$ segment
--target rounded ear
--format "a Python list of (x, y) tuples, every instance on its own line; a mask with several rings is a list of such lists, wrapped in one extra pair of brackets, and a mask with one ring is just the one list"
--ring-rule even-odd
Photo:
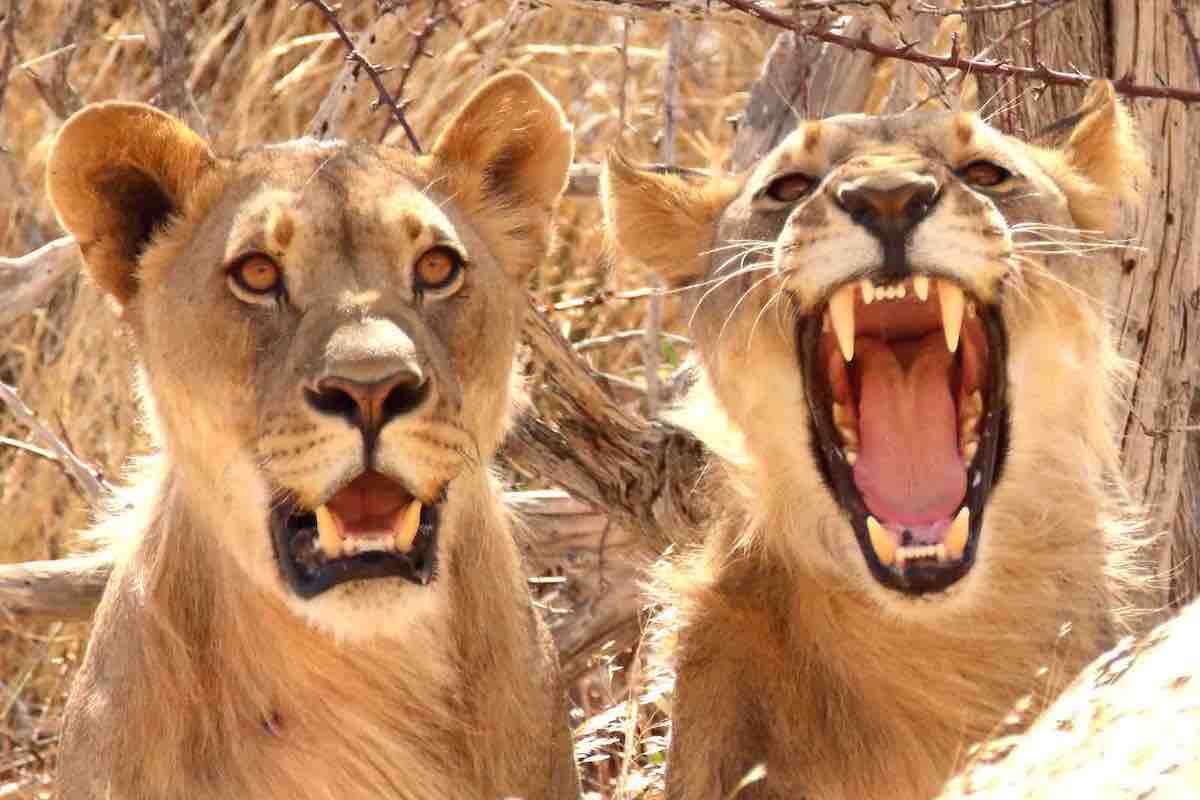
[(88, 271), (97, 283), (123, 306), (133, 297), (137, 287), (137, 261), (152, 236), (181, 210), (200, 177), (216, 161), (206, 143), (181, 121), (148, 105), (122, 102), (107, 102), (83, 108), (66, 122), (55, 140), (47, 163), (47, 193), (63, 227), (74, 236), (83, 254)]
[(1078, 121), (1060, 152), (1073, 172), (1085, 179), (1088, 185), (1072, 195), (1070, 201), (1072, 213), (1078, 223), (1087, 228), (1102, 230), (1109, 226), (1114, 207), (1120, 200), (1137, 200), (1136, 183), (1146, 175), (1147, 169), (1143, 151), (1138, 141), (1134, 122), (1109, 81), (1096, 81), (1090, 87), (1078, 114)]
[(487, 223), (488, 218), (498, 221), (498, 255), (507, 270), (523, 277), (542, 258), (548, 248), (554, 210), (567, 182), (574, 149), (572, 130), (558, 102), (527, 74), (510, 70), (492, 77), (467, 100), (438, 138), (430, 154), (435, 163), (449, 174), (456, 202), (477, 220)]
[(701, 280), (707, 272), (705, 257), (714, 242), (718, 217), (737, 194), (741, 183), (735, 178), (680, 170), (638, 167), (615, 150), (610, 152), (602, 174), (600, 191), (608, 233), (617, 251), (638, 261), (653, 271), (670, 287), (677, 288)]

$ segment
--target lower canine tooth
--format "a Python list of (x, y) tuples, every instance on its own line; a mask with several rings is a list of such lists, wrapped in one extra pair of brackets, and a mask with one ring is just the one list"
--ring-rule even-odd
[(337, 558), (341, 552), (343, 539), (340, 524), (327, 506), (323, 504), (317, 508), (315, 512), (318, 529), (318, 543), (326, 558), (331, 559)]
[(955, 559), (961, 558), (964, 554), (970, 527), (970, 509), (964, 506), (955, 518), (944, 540), (945, 549), (948, 556)]
[(978, 442), (972, 441), (967, 443), (962, 447), (962, 452), (965, 462), (970, 463), (974, 458), (978, 450)]
[(411, 547), (416, 535), (420, 522), (420, 516), (422, 508), (421, 501), (413, 499), (393, 530), (395, 546), (398, 551), (407, 552)]
[(872, 516), (867, 515), (867, 526), (872, 547), (880, 563), (885, 566), (890, 566), (895, 562), (896, 545), (890, 533)]
[(860, 282), (860, 289), (864, 304), (870, 304), (875, 298), (875, 288), (873, 282), (868, 279), (862, 279)]

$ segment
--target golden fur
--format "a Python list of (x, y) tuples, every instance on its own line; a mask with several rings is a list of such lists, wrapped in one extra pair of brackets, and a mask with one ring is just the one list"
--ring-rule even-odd
[[(1119, 365), (1100, 305), (1106, 271), (1086, 256), (1093, 237), (1080, 229), (1110, 229), (1143, 164), (1126, 113), (1106, 83), (1090, 92), (1082, 118), (1061, 150), (1041, 149), (1000, 134), (971, 114), (916, 114), (885, 118), (851, 116), (805, 123), (744, 176), (701, 179), (639, 170), (615, 154), (609, 161), (603, 186), (608, 221), (620, 249), (687, 293), (701, 376), (678, 417), (714, 451), (704, 490), (721, 513), (708, 525), (703, 546), (664, 565), (656, 589), (671, 611), (677, 679), (667, 783), (670, 800), (725, 797), (756, 764), (766, 764), (766, 777), (738, 793), (741, 799), (914, 800), (931, 796), (955, 770), (968, 746), (991, 735), (1018, 699), (1031, 693), (1035, 709), (1114, 638), (1125, 586), (1137, 578), (1134, 527), (1120, 473), (1112, 398)], [(834, 287), (871, 269), (880, 257), (875, 240), (828, 201), (833, 188), (860, 175), (884, 178), (906, 170), (941, 176), (943, 196), (907, 240), (911, 268), (950, 276), (1001, 313), (1008, 334), (1009, 444), (1004, 470), (989, 497), (974, 568), (943, 592), (913, 596), (888, 589), (872, 577), (843, 512), (821, 477), (811, 448), (804, 380), (797, 363), (797, 319), (820, 305)], [(817, 188), (771, 227), (750, 213), (755, 196), (771, 177), (794, 170), (817, 176)], [(975, 159), (989, 159), (1024, 177), (1018, 189), (1002, 194), (975, 190), (952, 176)]]
[[(86, 108), (63, 126), (48, 165), (48, 188), (63, 225), (79, 240), (91, 276), (112, 295), (140, 356), (146, 419), (159, 445), (93, 533), (112, 541), (118, 562), (98, 612), (88, 652), (68, 702), (59, 776), (61, 796), (72, 798), (495, 798), (558, 799), (578, 792), (565, 704), (551, 642), (530, 603), (511, 524), (487, 467), (509, 423), (515, 346), (526, 305), (522, 281), (547, 246), (550, 214), (565, 186), (572, 136), (558, 104), (526, 75), (508, 72), (488, 82), (459, 110), (427, 156), (414, 157), (397, 149), (301, 140), (219, 158), (183, 124), (145, 105), (107, 103)], [(429, 504), (442, 493), (437, 575), (427, 586), (392, 577), (342, 583), (306, 601), (288, 589), (272, 554), (267, 517), (281, 491), (310, 509), (365, 467), (361, 434), (343, 419), (311, 411), (300, 390), (322, 368), (360, 371), (403, 350), (429, 375), (429, 401), (380, 429), (373, 465)], [(435, 242), (451, 243), (466, 255), (463, 283), (452, 296), (430, 297), (413, 289), (413, 262)], [(240, 297), (226, 271), (244, 253), (263, 253), (280, 265), (287, 289), (285, 301)]]

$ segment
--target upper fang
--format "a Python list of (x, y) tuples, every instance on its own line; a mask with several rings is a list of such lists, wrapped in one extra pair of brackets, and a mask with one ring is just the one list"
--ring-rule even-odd
[(938, 280), (937, 285), (938, 295), (940, 303), (944, 336), (949, 350), (953, 353), (957, 351), (960, 337), (965, 305), (965, 298), (963, 290), (956, 284), (943, 280)]
[(847, 363), (852, 362), (854, 355), (855, 323), (855, 289), (853, 285), (846, 285), (836, 291), (830, 300), (828, 308), (832, 324), (842, 355)]

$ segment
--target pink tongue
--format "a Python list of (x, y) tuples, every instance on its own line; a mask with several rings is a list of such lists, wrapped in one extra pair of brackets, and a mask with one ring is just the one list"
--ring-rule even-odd
[(899, 344), (908, 358), (902, 364), (892, 347), (875, 338), (863, 337), (855, 341), (855, 364), (861, 377), (861, 393), (858, 411), (860, 447), (853, 478), (870, 512), (882, 522), (918, 525), (941, 521), (957, 512), (965, 496), (966, 474), (958, 449), (956, 408), (951, 394), (950, 373), (954, 357), (947, 348), (940, 329), (916, 342)]

